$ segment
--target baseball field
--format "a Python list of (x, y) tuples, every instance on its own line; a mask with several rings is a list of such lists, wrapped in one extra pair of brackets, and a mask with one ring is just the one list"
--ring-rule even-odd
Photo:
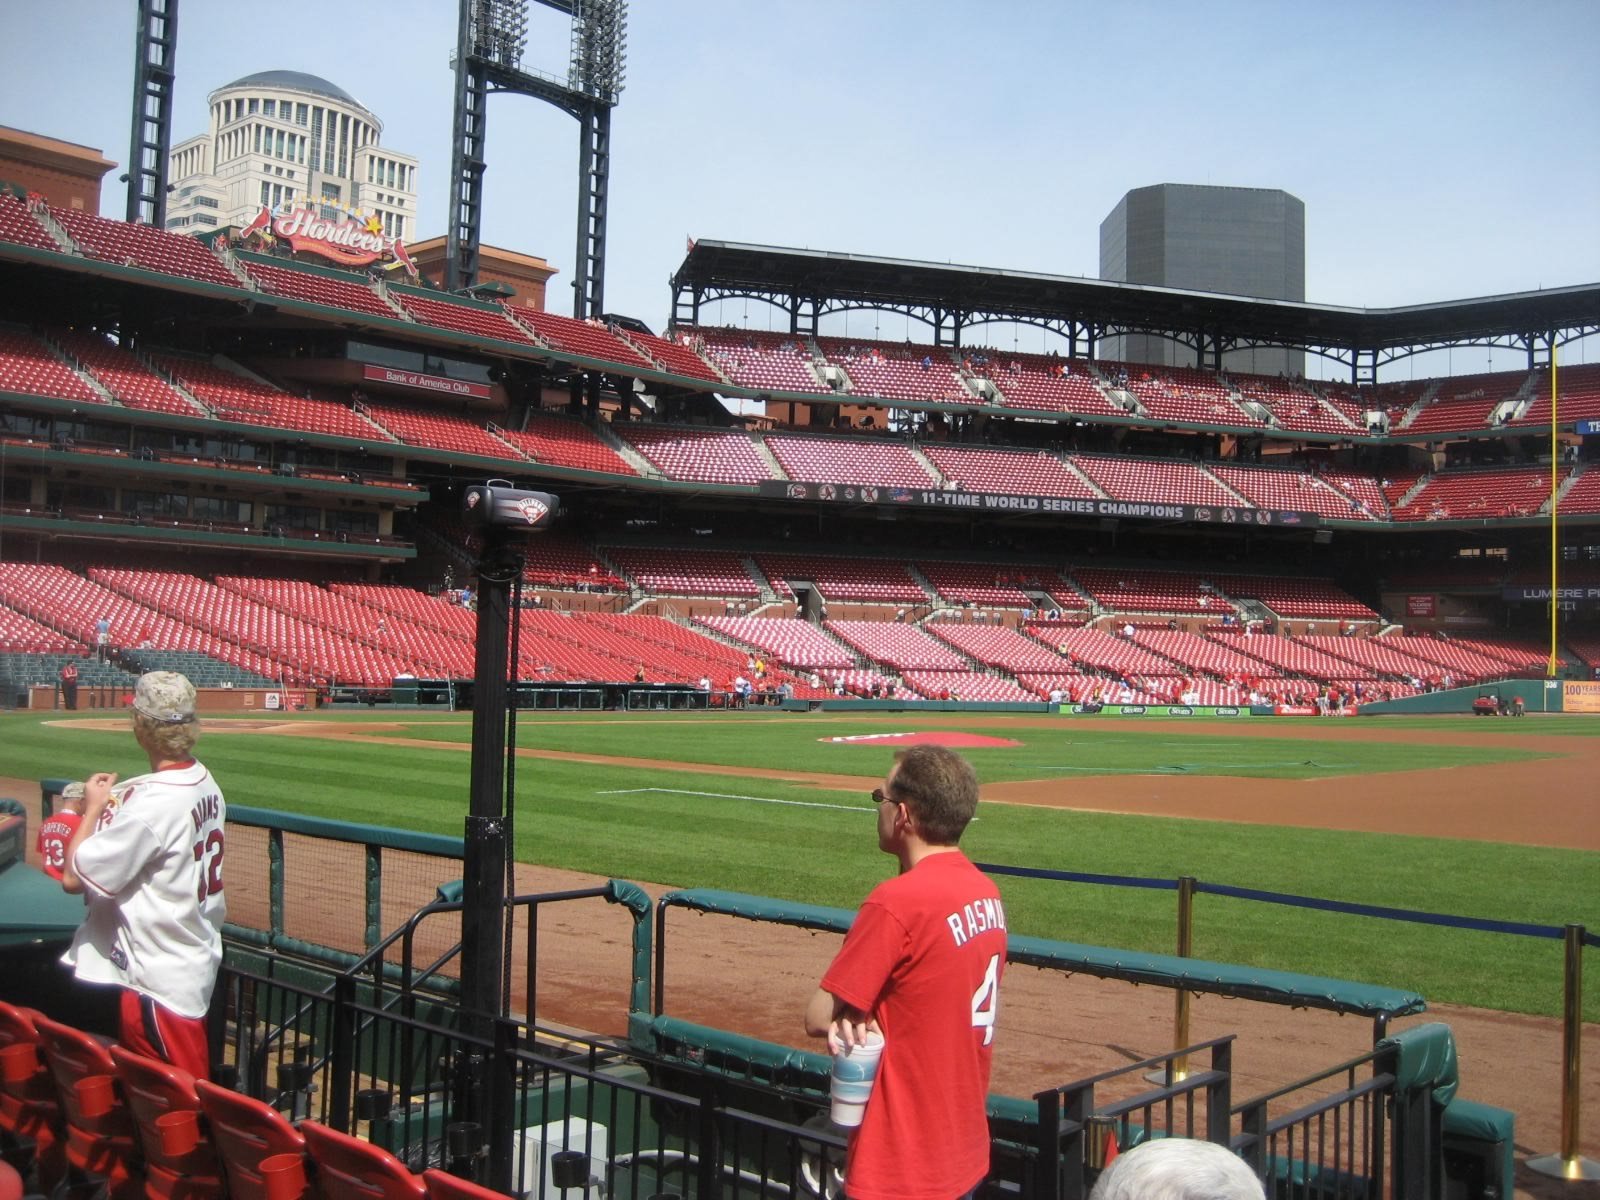
[[(518, 724), (516, 852), (520, 862), (673, 886), (716, 887), (851, 908), (884, 872), (867, 797), (908, 737), (945, 737), (964, 744), (984, 783), (984, 805), (963, 844), (978, 862), (1214, 883), (1435, 913), (1539, 924), (1600, 926), (1600, 722), (1576, 717), (1481, 720), (1471, 718), (1281, 719), (1222, 722), (937, 714), (788, 714), (753, 711), (725, 714), (521, 713)], [(208, 720), (201, 751), (232, 803), (459, 835), (467, 804), (470, 717), (399, 710)], [(1410, 988), (1435, 1001), (1550, 1017), (1560, 1011), (1560, 943), (1205, 896), (1196, 907), (1195, 955)], [(1137, 949), (1171, 950), (1175, 934), (1172, 893), (1012, 877), (1003, 884), (1013, 931)], [(5, 716), (0, 771), (23, 797), (38, 777), (141, 768), (120, 719), (58, 714)], [(1600, 985), (1586, 997), (1585, 1018), (1600, 1019)]]
[[(1600, 925), (1600, 721), (1582, 717), (1165, 720), (940, 714), (789, 714), (755, 711), (721, 714), (521, 713), (515, 732), (517, 884), (522, 894), (590, 886), (595, 875), (633, 879), (655, 894), (672, 887), (716, 887), (851, 908), (885, 872), (868, 797), (908, 739), (946, 738), (972, 757), (983, 783), (983, 803), (962, 844), (980, 863), (1230, 885), (1325, 899), (1543, 926)], [(1194, 955), (1412, 989), (1428, 999), (1427, 1018), (1448, 1021), (1460, 1048), (1464, 1094), (1516, 1112), (1518, 1157), (1555, 1150), (1560, 1140), (1562, 946), (1559, 940), (1409, 923), (1202, 894), (1195, 902)], [(207, 721), (199, 751), (232, 803), (460, 836), (468, 803), (470, 717), (439, 712), (328, 711)], [(1124, 1065), (1174, 1046), (1172, 992), (1015, 965), (1006, 975), (993, 1086), (1013, 1097)], [(731, 918), (678, 915), (667, 924), (666, 1012), (790, 1046), (805, 1043), (798, 1014), (837, 943), (828, 937)], [(1363, 1052), (1373, 1036), (1365, 1019), (1196, 996), (1190, 1041), (1234, 1033), (1237, 1093), (1253, 1096)], [(593, 904), (541, 918), (537, 1009), (542, 1018), (614, 1035), (626, 1029), (629, 939), (620, 914)], [(1013, 932), (1116, 947), (1171, 952), (1176, 928), (1173, 892), (1006, 876), (1000, 882)], [(143, 770), (121, 715), (0, 713), (0, 794), (33, 801), (39, 778)], [(350, 856), (291, 867), (290, 890), (300, 921), (359, 928), (361, 868)], [(264, 862), (238, 861), (250, 839), (228, 864), (230, 911), (246, 922), (263, 910)], [(403, 855), (385, 855), (385, 910), (402, 913), (431, 898), (432, 876), (405, 880)], [(1578, 1089), (1585, 1112), (1600, 1113), (1600, 1076), (1592, 1048)], [(1517, 1198), (1552, 1196), (1551, 1185), (1518, 1167)], [(1600, 1016), (1600, 989), (1591, 977), (1583, 1009), (1590, 1044)], [(1593, 1116), (1581, 1139), (1582, 1153), (1600, 1155)]]

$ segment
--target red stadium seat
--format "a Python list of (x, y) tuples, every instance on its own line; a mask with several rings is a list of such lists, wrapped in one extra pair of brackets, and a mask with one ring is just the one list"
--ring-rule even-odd
[(145, 1193), (147, 1200), (212, 1200), (224, 1196), (225, 1190), (217, 1155), (199, 1121), (200, 1109), (193, 1076), (170, 1065), (113, 1045), (111, 1052), (125, 1102), (133, 1115), (144, 1155)]
[(505, 1194), (436, 1169), (428, 1169), (423, 1175), (429, 1200), (510, 1200)]
[(412, 1173), (395, 1157), (374, 1144), (308, 1120), (301, 1123), (300, 1129), (305, 1138), (307, 1155), (314, 1165), (314, 1194), (324, 1200), (347, 1200), (351, 1197), (370, 1197), (376, 1200), (425, 1200), (429, 1190), (421, 1177)]
[(115, 1065), (106, 1046), (86, 1033), (39, 1015), (35, 1021), (43, 1047), (44, 1058), (55, 1083), (66, 1126), (66, 1152), (68, 1182), (104, 1181), (109, 1200), (134, 1200), (144, 1194), (143, 1181), (137, 1169), (138, 1155), (132, 1113), (117, 1094)]
[(64, 1124), (52, 1079), (42, 1057), (42, 1048), (33, 1011), (0, 1002), (0, 1154), (20, 1169), (33, 1166), (43, 1187), (51, 1189), (64, 1177), (66, 1169)]
[(262, 1172), (265, 1160), (285, 1156), (296, 1157), (304, 1155), (305, 1139), (279, 1112), (264, 1103), (201, 1079), (195, 1083), (197, 1099), (206, 1117), (212, 1142), (220, 1154), (231, 1200), (288, 1200), (292, 1198), (271, 1193)]

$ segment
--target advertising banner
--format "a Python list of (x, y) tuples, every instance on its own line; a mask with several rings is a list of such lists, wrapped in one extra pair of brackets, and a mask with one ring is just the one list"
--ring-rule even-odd
[(1563, 711), (1571, 713), (1600, 713), (1600, 681), (1565, 681), (1562, 686), (1563, 693), (1562, 697)]
[(1406, 606), (1405, 610), (1408, 617), (1423, 618), (1434, 618), (1437, 614), (1436, 596), (1432, 594), (1414, 594), (1406, 596)]
[(363, 364), (363, 376), (365, 380), (389, 385), (423, 390), (445, 395), (487, 399), (492, 395), (491, 388), (487, 385), (368, 364)]

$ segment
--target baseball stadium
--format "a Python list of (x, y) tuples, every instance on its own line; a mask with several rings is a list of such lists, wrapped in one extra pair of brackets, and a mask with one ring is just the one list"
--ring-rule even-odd
[[(1600, 283), (1377, 309), (699, 237), (683, 252), (662, 328), (605, 307), (606, 205), (627, 3), (540, 1), (572, 19), (574, 71), (565, 83), (523, 68), (525, 2), (460, 0), (448, 235), (422, 244), (397, 220), (267, 189), (214, 228), (174, 227), (218, 206), (178, 189), (170, 113), (177, 0), (141, 0), (126, 220), (81, 199), (87, 151), (32, 134), (0, 140), (0, 1014), (0, 1197), (535, 1197), (550, 1200), (843, 1200), (846, 1131), (830, 1120), (830, 1056), (804, 1032), (804, 1006), (888, 861), (873, 842), (874, 794), (906, 746), (952, 746), (976, 767), (983, 803), (960, 845), (1003, 894), (1008, 947), (994, 1046), (987, 1200), (1077, 1200), (1122, 1151), (1167, 1136), (1225, 1144), (1275, 1197), (1509, 1200), (1586, 1194), (1600, 1174), (1600, 1076), (1581, 1054), (1600, 1019), (1600, 990), (1582, 979), (1600, 924), (1600, 365), (1563, 359), (1600, 329)], [(211, 1081), (106, 1044), (117, 1016), (58, 963), (85, 909), (42, 871), (34, 833), (89, 770), (139, 771), (127, 710), (148, 671), (179, 671), (196, 685), (205, 762), (227, 795), (225, 955), (207, 1019)], [(581, 126), (574, 315), (549, 310), (538, 260), (483, 244), (484, 105), (502, 91), (546, 101)], [(295, 139), (341, 105), (351, 160), (406, 196), (407, 155), (380, 159), (349, 94), (314, 75), (267, 70), (213, 94), (214, 136), (304, 163)], [(1488, 345), (1501, 371), (1380, 379), (1417, 354)], [(867, 311), (907, 337), (841, 333), (843, 315)], [(778, 317), (769, 329), (727, 318), (753, 305)]]

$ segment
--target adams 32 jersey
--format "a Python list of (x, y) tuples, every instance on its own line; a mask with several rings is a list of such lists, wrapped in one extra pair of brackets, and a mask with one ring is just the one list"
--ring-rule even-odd
[(223, 869), (226, 842), (224, 798), (205, 766), (192, 761), (119, 784), (117, 800), (77, 850), (73, 864), (90, 899), (89, 912), (66, 958), (82, 980), (123, 985), (145, 994), (182, 1016), (204, 1016), (221, 956), (221, 927), (226, 915)]

